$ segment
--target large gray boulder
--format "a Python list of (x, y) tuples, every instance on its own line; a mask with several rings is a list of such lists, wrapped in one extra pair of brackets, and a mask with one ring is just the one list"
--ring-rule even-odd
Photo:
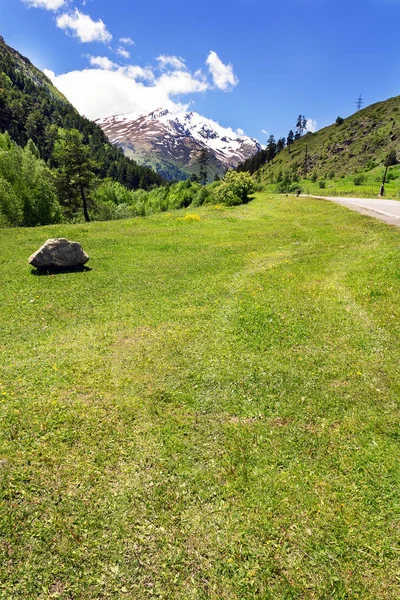
[(48, 239), (42, 247), (29, 257), (28, 262), (33, 266), (40, 270), (53, 269), (64, 269), (81, 267), (89, 261), (89, 257), (78, 242), (69, 241), (65, 238), (55, 238), (53, 239)]

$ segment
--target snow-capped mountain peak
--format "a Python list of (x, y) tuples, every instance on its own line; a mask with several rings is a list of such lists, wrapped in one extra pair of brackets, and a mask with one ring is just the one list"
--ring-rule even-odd
[(140, 164), (146, 164), (154, 167), (165, 176), (172, 178), (185, 178), (196, 171), (196, 157), (201, 149), (207, 147), (214, 172), (221, 174), (228, 168), (232, 168), (262, 149), (258, 141), (230, 128), (223, 127), (213, 120), (203, 117), (194, 111), (175, 114), (169, 110), (160, 108), (149, 113), (140, 115), (127, 113), (97, 120), (98, 124), (102, 127), (111, 142), (121, 146), (126, 154), (134, 159)]

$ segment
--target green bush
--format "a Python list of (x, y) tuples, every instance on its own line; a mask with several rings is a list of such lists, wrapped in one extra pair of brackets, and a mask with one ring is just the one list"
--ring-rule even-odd
[(249, 173), (245, 172), (228, 171), (224, 178), (215, 189), (214, 195), (217, 203), (224, 204), (231, 206), (249, 202), (251, 198), (250, 195), (255, 189), (254, 182)]
[(366, 164), (365, 166), (365, 170), (368, 171), (369, 171), (375, 168), (378, 165), (371, 159), (369, 159)]
[(211, 194), (210, 186), (201, 186), (201, 187), (196, 193), (192, 202), (192, 206), (197, 207), (208, 203), (212, 201), (213, 197), (212, 192)]
[(324, 189), (326, 188), (326, 184), (325, 180), (320, 180), (318, 183), (319, 188)]
[(359, 186), (363, 185), (365, 182), (365, 176), (363, 175), (357, 175), (356, 177), (355, 175), (353, 182), (354, 180), (354, 185)]
[(57, 196), (53, 173), (39, 157), (38, 149), (33, 142), (29, 141), (24, 150), (11, 141), (8, 134), (0, 134), (0, 210), (1, 216), (0, 221), (3, 226), (25, 226), (44, 225), (61, 222), (62, 218), (61, 208)]
[(117, 205), (120, 204), (133, 204), (133, 193), (121, 184), (118, 182), (111, 180), (104, 180), (96, 189), (93, 193), (93, 198), (94, 202), (111, 202)]
[(388, 154), (385, 161), (385, 164), (389, 166), (393, 166), (397, 164), (398, 164), (398, 162), (396, 152), (393, 148)]

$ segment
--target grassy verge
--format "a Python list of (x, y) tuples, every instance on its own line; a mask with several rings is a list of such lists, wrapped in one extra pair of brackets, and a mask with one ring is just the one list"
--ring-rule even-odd
[[(66, 599), (146, 598), (187, 599), (396, 599), (400, 598), (399, 544), (399, 375), (400, 251), (398, 230), (329, 202), (259, 194), (251, 204), (230, 210), (206, 208), (127, 221), (0, 231), (1, 288), (0, 345), (0, 425), (1, 528), (0, 597), (9, 600), (61, 598)], [(64, 236), (80, 241), (91, 256), (90, 272), (35, 277), (25, 261), (47, 237)]]
[[(384, 167), (375, 167), (369, 171), (338, 177), (333, 176), (325, 178), (318, 178), (314, 181), (310, 177), (307, 179), (302, 179), (297, 183), (293, 184), (307, 194), (323, 196), (338, 196), (366, 198), (375, 198), (379, 195), (385, 169)], [(388, 174), (388, 179), (385, 183), (385, 198), (400, 199), (400, 165), (389, 167)], [(266, 193), (274, 193), (277, 187), (277, 183), (266, 183), (265, 187)]]

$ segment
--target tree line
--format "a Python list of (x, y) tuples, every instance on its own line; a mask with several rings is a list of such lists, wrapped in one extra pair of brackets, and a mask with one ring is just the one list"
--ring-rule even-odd
[[(133, 190), (141, 188), (147, 190), (166, 181), (149, 168), (140, 166), (134, 161), (124, 156), (123, 151), (109, 143), (102, 129), (93, 122), (80, 115), (52, 85), (50, 81), (27, 60), (11, 49), (0, 38), (0, 133), (8, 132), (10, 139), (20, 147), (25, 148), (30, 140), (33, 143), (39, 156), (50, 170), (63, 168), (65, 173), (69, 170), (65, 161), (68, 159), (67, 145), (73, 146), (73, 150), (69, 154), (69, 158), (74, 160), (76, 168), (78, 155), (82, 158), (84, 167), (81, 171), (81, 180), (80, 197), (89, 192), (92, 185), (97, 181), (109, 178)], [(65, 213), (71, 215), (77, 209), (74, 193), (69, 201), (66, 194), (62, 194), (62, 186), (58, 185), (60, 200), (65, 206)], [(73, 151), (77, 152), (77, 156), (73, 156)]]
[(290, 147), (294, 142), (302, 137), (307, 130), (307, 118), (303, 115), (299, 115), (296, 122), (295, 132), (291, 129), (286, 137), (279, 138), (277, 141), (273, 135), (270, 135), (267, 142), (266, 147), (239, 165), (236, 170), (240, 172), (246, 171), (252, 174), (265, 164), (273, 161), (277, 154), (287, 147)]

